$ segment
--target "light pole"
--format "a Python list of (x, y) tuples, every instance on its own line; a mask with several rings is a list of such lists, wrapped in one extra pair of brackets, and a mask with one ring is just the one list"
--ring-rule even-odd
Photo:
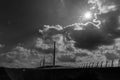
[(56, 42), (54, 40), (54, 47), (53, 58), (53, 66), (55, 66), (55, 59), (56, 47)]

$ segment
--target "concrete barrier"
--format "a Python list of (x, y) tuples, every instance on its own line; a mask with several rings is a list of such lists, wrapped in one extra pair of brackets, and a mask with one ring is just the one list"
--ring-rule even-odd
[(108, 61), (106, 67), (112, 67), (112, 61)]
[(82, 63), (80, 63), (80, 68), (82, 68)]
[(84, 63), (84, 68), (86, 68), (86, 63)]
[(81, 66), (83, 69), (84, 66), (82, 62)]
[(94, 62), (93, 65), (93, 67), (97, 67), (97, 63), (99, 62)]
[(90, 65), (91, 69), (93, 67), (93, 63), (91, 61)]
[[(89, 68), (100, 67), (98, 68), (105, 67), (118, 67), (119, 65), (119, 59), (114, 60), (112, 61), (113, 60), (108, 61), (104, 61), (96, 62), (83, 62), (79, 64), (79, 67), (82, 68)], [(44, 61), (43, 60), (43, 62), (44, 62)], [(43, 64), (42, 63), (42, 65), (43, 65)]]
[(93, 68), (94, 67), (94, 63), (93, 61), (91, 67)]
[(87, 68), (89, 68), (89, 63), (87, 63)]
[(89, 68), (91, 67), (91, 63), (88, 64)]
[(82, 65), (83, 69), (84, 67), (84, 62)]
[(83, 68), (83, 62), (81, 65), (81, 68)]
[(101, 68), (102, 66), (102, 62), (98, 62), (98, 63), (97, 67)]
[(106, 61), (103, 61), (102, 63), (102, 67), (106, 67)]
[(86, 68), (86, 63), (84, 63), (84, 68)]
[(82, 68), (84, 68), (84, 64), (82, 62)]
[(89, 68), (89, 63), (87, 63), (87, 68)]
[(117, 60), (113, 60), (113, 67), (119, 67), (119, 59), (115, 59)]
[(85, 66), (84, 65), (85, 69), (87, 66), (86, 62), (85, 64), (84, 62)]
[(86, 61), (85, 66), (85, 68), (88, 68), (88, 63)]
[(81, 64), (79, 64), (80, 69), (81, 68)]
[(92, 66), (90, 67), (94, 67), (94, 62), (92, 62)]

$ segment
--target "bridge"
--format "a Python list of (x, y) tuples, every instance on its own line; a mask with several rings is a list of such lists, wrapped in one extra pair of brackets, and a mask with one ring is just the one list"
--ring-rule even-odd
[(45, 68), (48, 67), (50, 68), (51, 65), (51, 69), (52, 68), (56, 66), (63, 66), (69, 68), (73, 67), (74, 68), (102, 68), (115, 67), (120, 67), (120, 59), (117, 59), (105, 61), (99, 61), (85, 62), (73, 62), (75, 63), (71, 62), (60, 62), (62, 63), (58, 62), (57, 64), (56, 60), (55, 56), (56, 58), (56, 44), (54, 41), (54, 49), (52, 59), (53, 61), (48, 63), (47, 61), (46, 63), (46, 59), (44, 55), (43, 59), (40, 61), (40, 67), (44, 68), (45, 66)]

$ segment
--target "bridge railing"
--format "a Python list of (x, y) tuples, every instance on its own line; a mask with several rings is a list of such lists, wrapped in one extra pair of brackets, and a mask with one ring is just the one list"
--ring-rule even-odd
[(98, 68), (111, 67), (120, 67), (120, 60), (118, 59), (114, 60), (106, 61), (92, 62), (84, 62), (80, 63), (80, 66), (78, 67), (85, 68), (96, 68), (94, 67)]
[[(77, 63), (77, 67), (78, 66), (81, 68), (99, 68), (112, 67), (120, 67), (120, 60), (119, 59), (115, 59), (115, 60), (104, 61), (100, 61), (88, 62), (82, 62), (78, 63), (76, 62)], [(48, 64), (49, 65), (47, 62), (46, 64), (45, 57), (40, 63), (41, 68), (42, 67), (47, 65)], [(52, 61), (50, 64), (51, 65), (52, 65)], [(76, 64), (72, 64), (75, 66)], [(66, 63), (67, 65), (67, 62)], [(62, 64), (61, 65), (62, 67)]]

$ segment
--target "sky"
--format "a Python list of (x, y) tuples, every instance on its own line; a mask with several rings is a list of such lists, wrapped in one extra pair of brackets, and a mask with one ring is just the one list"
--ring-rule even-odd
[[(39, 66), (39, 62), (45, 55), (48, 62), (51, 56), (52, 56), (53, 50), (53, 42), (55, 41), (56, 42), (57, 54), (56, 52), (57, 59), (57, 63), (66, 62), (70, 62), (74, 63), (78, 62), (94, 60), (99, 59), (97, 60), (104, 61), (118, 59), (120, 59), (120, 25), (120, 7), (119, 9), (120, 1), (118, 0), (83, 0), (30, 0), (13, 0), (9, 1), (1, 1), (0, 4), (0, 55), (1, 59), (0, 60), (0, 64), (1, 66), (10, 67), (14, 64), (15, 65), (11, 67), (34, 67)], [(88, 11), (91, 14), (87, 17), (85, 17), (85, 16)]]

